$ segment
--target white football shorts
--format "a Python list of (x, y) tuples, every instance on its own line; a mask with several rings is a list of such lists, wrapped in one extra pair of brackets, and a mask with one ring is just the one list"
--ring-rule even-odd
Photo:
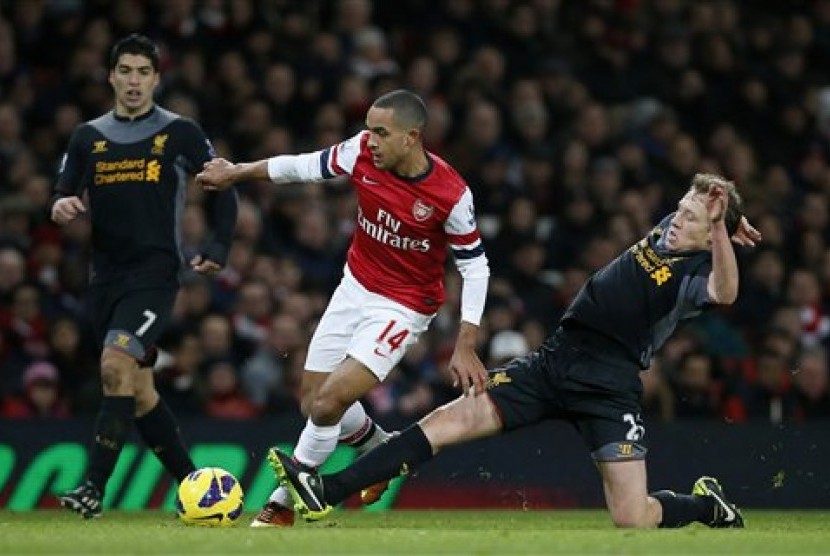
[(424, 315), (380, 295), (366, 290), (346, 268), (343, 278), (334, 293), (317, 327), (309, 346), (305, 370), (320, 372), (332, 372), (348, 355), (363, 363), (381, 382), (402, 358), (409, 346), (413, 345), (428, 327), (434, 315)]

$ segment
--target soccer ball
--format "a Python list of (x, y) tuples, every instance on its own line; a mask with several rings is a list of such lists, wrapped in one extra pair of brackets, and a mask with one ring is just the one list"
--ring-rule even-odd
[(231, 526), (240, 516), (243, 509), (243, 491), (237, 479), (230, 473), (222, 468), (214, 467), (205, 467), (194, 471), (184, 478), (178, 488), (176, 503), (178, 516), (185, 524), (204, 526), (218, 527)]

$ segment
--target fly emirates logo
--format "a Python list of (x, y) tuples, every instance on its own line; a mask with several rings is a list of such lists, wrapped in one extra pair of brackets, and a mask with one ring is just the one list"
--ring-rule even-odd
[(430, 243), (429, 239), (414, 239), (410, 237), (399, 235), (401, 221), (395, 218), (383, 209), (378, 209), (375, 220), (376, 221), (372, 221), (364, 215), (359, 207), (357, 218), (359, 227), (368, 235), (381, 243), (398, 249), (425, 252), (429, 251), (430, 247)]

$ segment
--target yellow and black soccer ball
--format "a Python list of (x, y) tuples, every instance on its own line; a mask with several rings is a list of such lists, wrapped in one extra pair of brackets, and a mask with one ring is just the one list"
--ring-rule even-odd
[(238, 480), (229, 472), (219, 467), (207, 467), (194, 470), (179, 484), (176, 503), (178, 516), (185, 524), (215, 527), (223, 527), (232, 525), (238, 520), (242, 513), (244, 504), (244, 495)]

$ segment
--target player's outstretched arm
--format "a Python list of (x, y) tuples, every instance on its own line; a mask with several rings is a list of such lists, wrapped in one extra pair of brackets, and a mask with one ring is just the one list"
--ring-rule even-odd
[(208, 190), (223, 190), (240, 181), (253, 180), (265, 180), (269, 178), (268, 171), (268, 159), (252, 162), (235, 164), (223, 158), (214, 158), (204, 164), (203, 170), (196, 175), (196, 183)]
[(267, 180), (278, 183), (312, 182), (335, 177), (335, 173), (324, 174), (322, 167), (323, 151), (293, 155), (280, 155), (253, 162), (235, 164), (221, 158), (216, 158), (204, 164), (204, 168), (196, 177), (196, 183), (208, 190), (222, 190), (237, 182), (244, 181)]
[(196, 183), (209, 190), (220, 190), (240, 181), (268, 180), (279, 184), (311, 182), (334, 178), (340, 175), (351, 174), (362, 147), (364, 131), (338, 144), (319, 151), (290, 155), (279, 155), (253, 162), (235, 164), (219, 157), (205, 163), (203, 171), (196, 175)]

